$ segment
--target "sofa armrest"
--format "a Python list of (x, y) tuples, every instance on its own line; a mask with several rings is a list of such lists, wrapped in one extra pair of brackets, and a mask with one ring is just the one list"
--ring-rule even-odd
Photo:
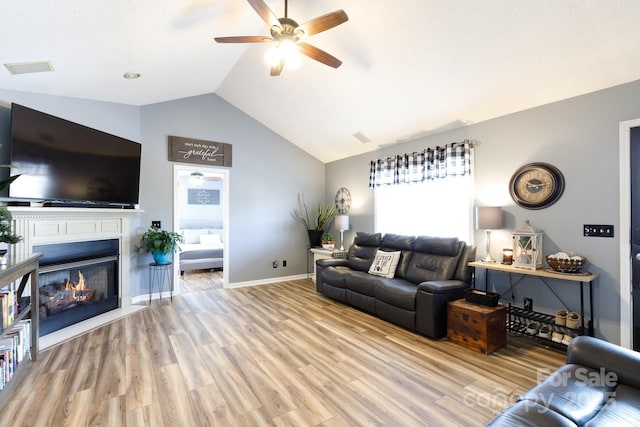
[(469, 284), (461, 280), (437, 280), (435, 281), (429, 281), (423, 282), (418, 285), (418, 291), (422, 291), (434, 294), (444, 294), (451, 293), (463, 290), (469, 287)]
[(321, 268), (333, 266), (347, 266), (347, 259), (341, 258), (327, 258), (323, 259), (320, 259), (316, 260), (316, 266), (317, 268)]
[(437, 281), (428, 281), (420, 283), (417, 288), (416, 297), (416, 330), (420, 333), (434, 339), (440, 338), (447, 335), (447, 305), (449, 301), (458, 299), (464, 297), (464, 291), (469, 285), (463, 281), (459, 280), (441, 280)]
[(610, 372), (616, 374), (618, 382), (640, 389), (640, 353), (630, 350), (603, 340), (588, 336), (578, 336), (571, 341), (567, 351), (567, 363), (585, 366), (597, 370), (604, 369), (608, 373)]

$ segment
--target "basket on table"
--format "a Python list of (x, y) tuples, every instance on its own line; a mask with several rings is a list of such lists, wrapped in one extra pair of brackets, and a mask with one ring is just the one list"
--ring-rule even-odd
[(558, 252), (560, 253), (549, 255), (546, 258), (547, 262), (553, 271), (564, 273), (576, 273), (580, 272), (586, 261), (586, 257), (577, 254), (571, 253), (568, 254), (563, 252)]

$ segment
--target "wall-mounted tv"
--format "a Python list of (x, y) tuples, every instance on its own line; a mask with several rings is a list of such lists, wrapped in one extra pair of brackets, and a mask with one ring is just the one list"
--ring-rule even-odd
[(11, 173), (22, 175), (9, 186), (9, 197), (14, 200), (42, 202), (46, 205), (102, 207), (107, 206), (130, 208), (139, 202), (139, 189), (141, 144), (13, 103), (11, 111), (11, 163), (14, 167)]

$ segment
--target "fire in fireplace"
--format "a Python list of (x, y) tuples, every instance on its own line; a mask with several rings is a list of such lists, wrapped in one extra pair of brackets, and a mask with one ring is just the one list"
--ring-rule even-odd
[(99, 241), (64, 243), (34, 247), (34, 251), (43, 253), (39, 275), (40, 308), (39, 306), (41, 336), (103, 313), (118, 307), (118, 270), (119, 244), (117, 239)]

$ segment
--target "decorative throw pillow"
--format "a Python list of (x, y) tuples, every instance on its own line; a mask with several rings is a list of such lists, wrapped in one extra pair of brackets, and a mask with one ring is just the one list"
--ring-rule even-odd
[(376, 275), (388, 278), (393, 278), (401, 255), (401, 251), (389, 252), (378, 250), (368, 272), (370, 274)]
[(209, 229), (184, 229), (182, 233), (183, 234), (184, 242), (182, 243), (189, 244), (195, 244), (200, 243), (200, 236), (203, 235), (209, 234)]
[(216, 234), (202, 234), (204, 235), (200, 235), (200, 243), (206, 245), (220, 245), (221, 243), (220, 235)]

